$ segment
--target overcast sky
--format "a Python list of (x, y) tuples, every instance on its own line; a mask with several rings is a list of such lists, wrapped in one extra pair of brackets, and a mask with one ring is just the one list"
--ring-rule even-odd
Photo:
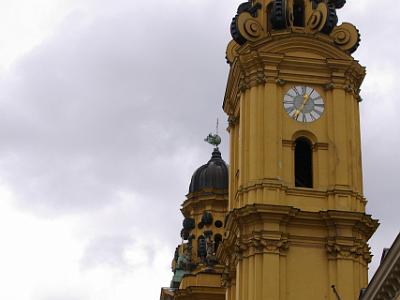
[[(240, 1), (182, 0), (155, 1), (117, 0), (0, 0), (0, 282), (0, 300), (158, 300), (161, 286), (168, 286), (172, 276), (170, 265), (181, 227), (180, 205), (184, 200), (193, 171), (208, 160), (212, 149), (202, 139), (215, 128), (215, 120), (219, 117), (224, 141), (221, 150), (227, 160), (226, 117), (221, 109), (228, 69), (225, 59), (225, 48), (230, 38), (229, 25)], [(362, 121), (365, 194), (369, 200), (368, 211), (381, 221), (381, 225), (371, 242), (375, 256), (372, 269), (376, 269), (382, 248), (389, 246), (399, 231), (398, 211), (400, 207), (398, 193), (400, 162), (400, 112), (398, 84), (394, 81), (400, 78), (399, 39), (397, 32), (400, 22), (395, 14), (400, 8), (400, 3), (387, 0), (379, 1), (365, 0), (359, 1), (351, 0), (339, 13), (340, 21), (350, 21), (360, 29), (363, 41), (355, 56), (369, 69), (362, 91)]]

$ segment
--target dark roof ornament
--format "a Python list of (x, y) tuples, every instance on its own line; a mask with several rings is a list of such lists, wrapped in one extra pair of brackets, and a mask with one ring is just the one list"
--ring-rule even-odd
[[(235, 16), (232, 21), (230, 31), (236, 46), (244, 45), (247, 42), (256, 42), (264, 38), (273, 37), (273, 33), (277, 31), (294, 32), (297, 34), (302, 32), (306, 35), (323, 34), (330, 38), (330, 42), (344, 51), (350, 54), (354, 52), (358, 47), (360, 40), (359, 32), (355, 26), (349, 23), (344, 23), (338, 26), (338, 19), (336, 10), (342, 8), (345, 4), (347, 0), (297, 0), (293, 1), (285, 0), (259, 0), (255, 1), (246, 1), (240, 5)], [(228, 55), (228, 62), (231, 62)]]
[(335, 9), (339, 9), (341, 8), (345, 5), (346, 1), (347, 0), (333, 0), (329, 1), (334, 4), (333, 5), (337, 8)]
[(221, 138), (218, 134), (218, 129), (219, 123), (217, 119), (216, 134), (210, 133), (204, 141), (214, 146), (214, 149), (212, 153), (211, 158), (208, 162), (197, 169), (193, 174), (189, 188), (189, 193), (198, 192), (205, 189), (209, 189), (226, 190), (228, 187), (228, 167), (225, 162), (222, 158), (221, 153), (218, 148), (221, 142)]
[(285, 0), (275, 0), (273, 3), (271, 14), (270, 16), (273, 29), (277, 29), (277, 30), (281, 29), (285, 29), (288, 25), (287, 20), (288, 22), (287, 14), (287, 10), (286, 5), (287, 7), (287, 1)]

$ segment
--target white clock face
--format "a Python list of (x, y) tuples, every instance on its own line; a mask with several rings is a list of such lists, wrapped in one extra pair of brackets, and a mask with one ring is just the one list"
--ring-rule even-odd
[(319, 119), (322, 115), (325, 109), (324, 104), (324, 100), (316, 90), (310, 87), (304, 86), (294, 86), (288, 90), (284, 97), (283, 102), (284, 108), (288, 115), (295, 120), (301, 122), (313, 122)]

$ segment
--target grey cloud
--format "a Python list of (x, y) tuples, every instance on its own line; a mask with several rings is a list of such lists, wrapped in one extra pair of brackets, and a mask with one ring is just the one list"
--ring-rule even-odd
[[(80, 24), (76, 17), (67, 18), (66, 22), (55, 35), (19, 62), (11, 78), (1, 83), (0, 99), (7, 114), (0, 121), (0, 139), (4, 141), (0, 147), (2, 171), (0, 175), (17, 192), (21, 205), (38, 212), (51, 214), (90, 209), (113, 203), (116, 190), (131, 190), (161, 198), (167, 189), (175, 205), (181, 201), (187, 189), (191, 173), (197, 165), (207, 160), (210, 150), (202, 145), (202, 139), (213, 127), (217, 116), (224, 119), (221, 106), (227, 68), (223, 58), (227, 36), (208, 35), (213, 29), (211, 24), (190, 19), (189, 8), (182, 7), (180, 13), (180, 22), (176, 22), (177, 15), (146, 15), (132, 21), (131, 13), (120, 13), (114, 16), (97, 18), (91, 25)], [(191, 159), (195, 163), (180, 163), (179, 158), (183, 161)], [(205, 43), (211, 48), (204, 52)], [(193, 157), (192, 153), (199, 153), (199, 158)]]
[[(136, 268), (145, 266), (154, 267), (155, 256), (158, 249), (156, 245), (145, 239), (146, 235), (145, 234), (141, 237), (125, 236), (116, 234), (111, 236), (100, 236), (90, 242), (86, 248), (81, 260), (81, 266), (84, 270), (104, 266), (108, 266), (122, 271), (131, 272), (135, 272)], [(146, 240), (146, 244), (142, 244), (139, 240)]]
[(87, 247), (83, 256), (81, 262), (83, 268), (91, 268), (96, 267), (100, 265), (109, 265), (115, 268), (119, 268), (123, 269), (129, 266), (124, 253), (125, 249), (130, 246), (134, 242), (131, 238), (124, 236), (119, 236), (116, 235), (112, 236), (106, 236), (100, 237), (95, 240), (91, 241)]
[[(128, 249), (141, 250), (133, 235), (151, 244), (145, 250), (150, 264), (158, 250), (152, 243), (153, 239), (165, 246), (172, 258), (175, 245), (179, 240), (180, 217), (179, 206), (187, 192), (192, 172), (209, 159), (212, 150), (202, 140), (214, 127), (216, 117), (220, 117), (220, 131), (224, 136), (223, 150), (227, 159), (227, 141), (225, 117), (221, 108), (226, 76), (228, 68), (224, 59), (224, 49), (229, 38), (227, 30), (231, 12), (224, 13), (227, 23), (220, 27), (220, 34), (215, 34), (215, 23), (204, 21), (211, 5), (195, 5), (200, 18), (193, 18), (191, 6), (183, 5), (175, 12), (161, 14), (159, 9), (150, 11), (141, 3), (147, 14), (139, 14), (140, 7), (128, 7), (125, 12), (101, 13), (88, 23), (83, 14), (74, 12), (51, 37), (21, 60), (0, 84), (0, 179), (16, 193), (19, 208), (39, 215), (53, 218), (65, 214), (75, 214), (80, 216), (76, 235), (88, 242), (80, 261), (83, 270), (106, 266), (112, 266), (121, 271), (134, 268), (124, 255)], [(64, 287), (54, 287), (44, 299), (78, 299), (73, 292), (64, 293)], [(121, 193), (134, 194), (126, 206), (120, 196)], [(156, 3), (161, 12), (167, 4)], [(214, 20), (222, 19), (213, 11)]]

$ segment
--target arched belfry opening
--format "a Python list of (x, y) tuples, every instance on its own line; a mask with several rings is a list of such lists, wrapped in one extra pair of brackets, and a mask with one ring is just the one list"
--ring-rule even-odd
[(295, 186), (298, 187), (313, 188), (313, 174), (312, 170), (313, 168), (312, 159), (313, 161), (312, 152), (312, 144), (307, 138), (301, 137), (296, 140), (295, 145), (295, 153), (294, 157), (295, 161)]
[(305, 7), (304, 0), (295, 0), (293, 4), (293, 25), (297, 27), (304, 27), (305, 25)]

